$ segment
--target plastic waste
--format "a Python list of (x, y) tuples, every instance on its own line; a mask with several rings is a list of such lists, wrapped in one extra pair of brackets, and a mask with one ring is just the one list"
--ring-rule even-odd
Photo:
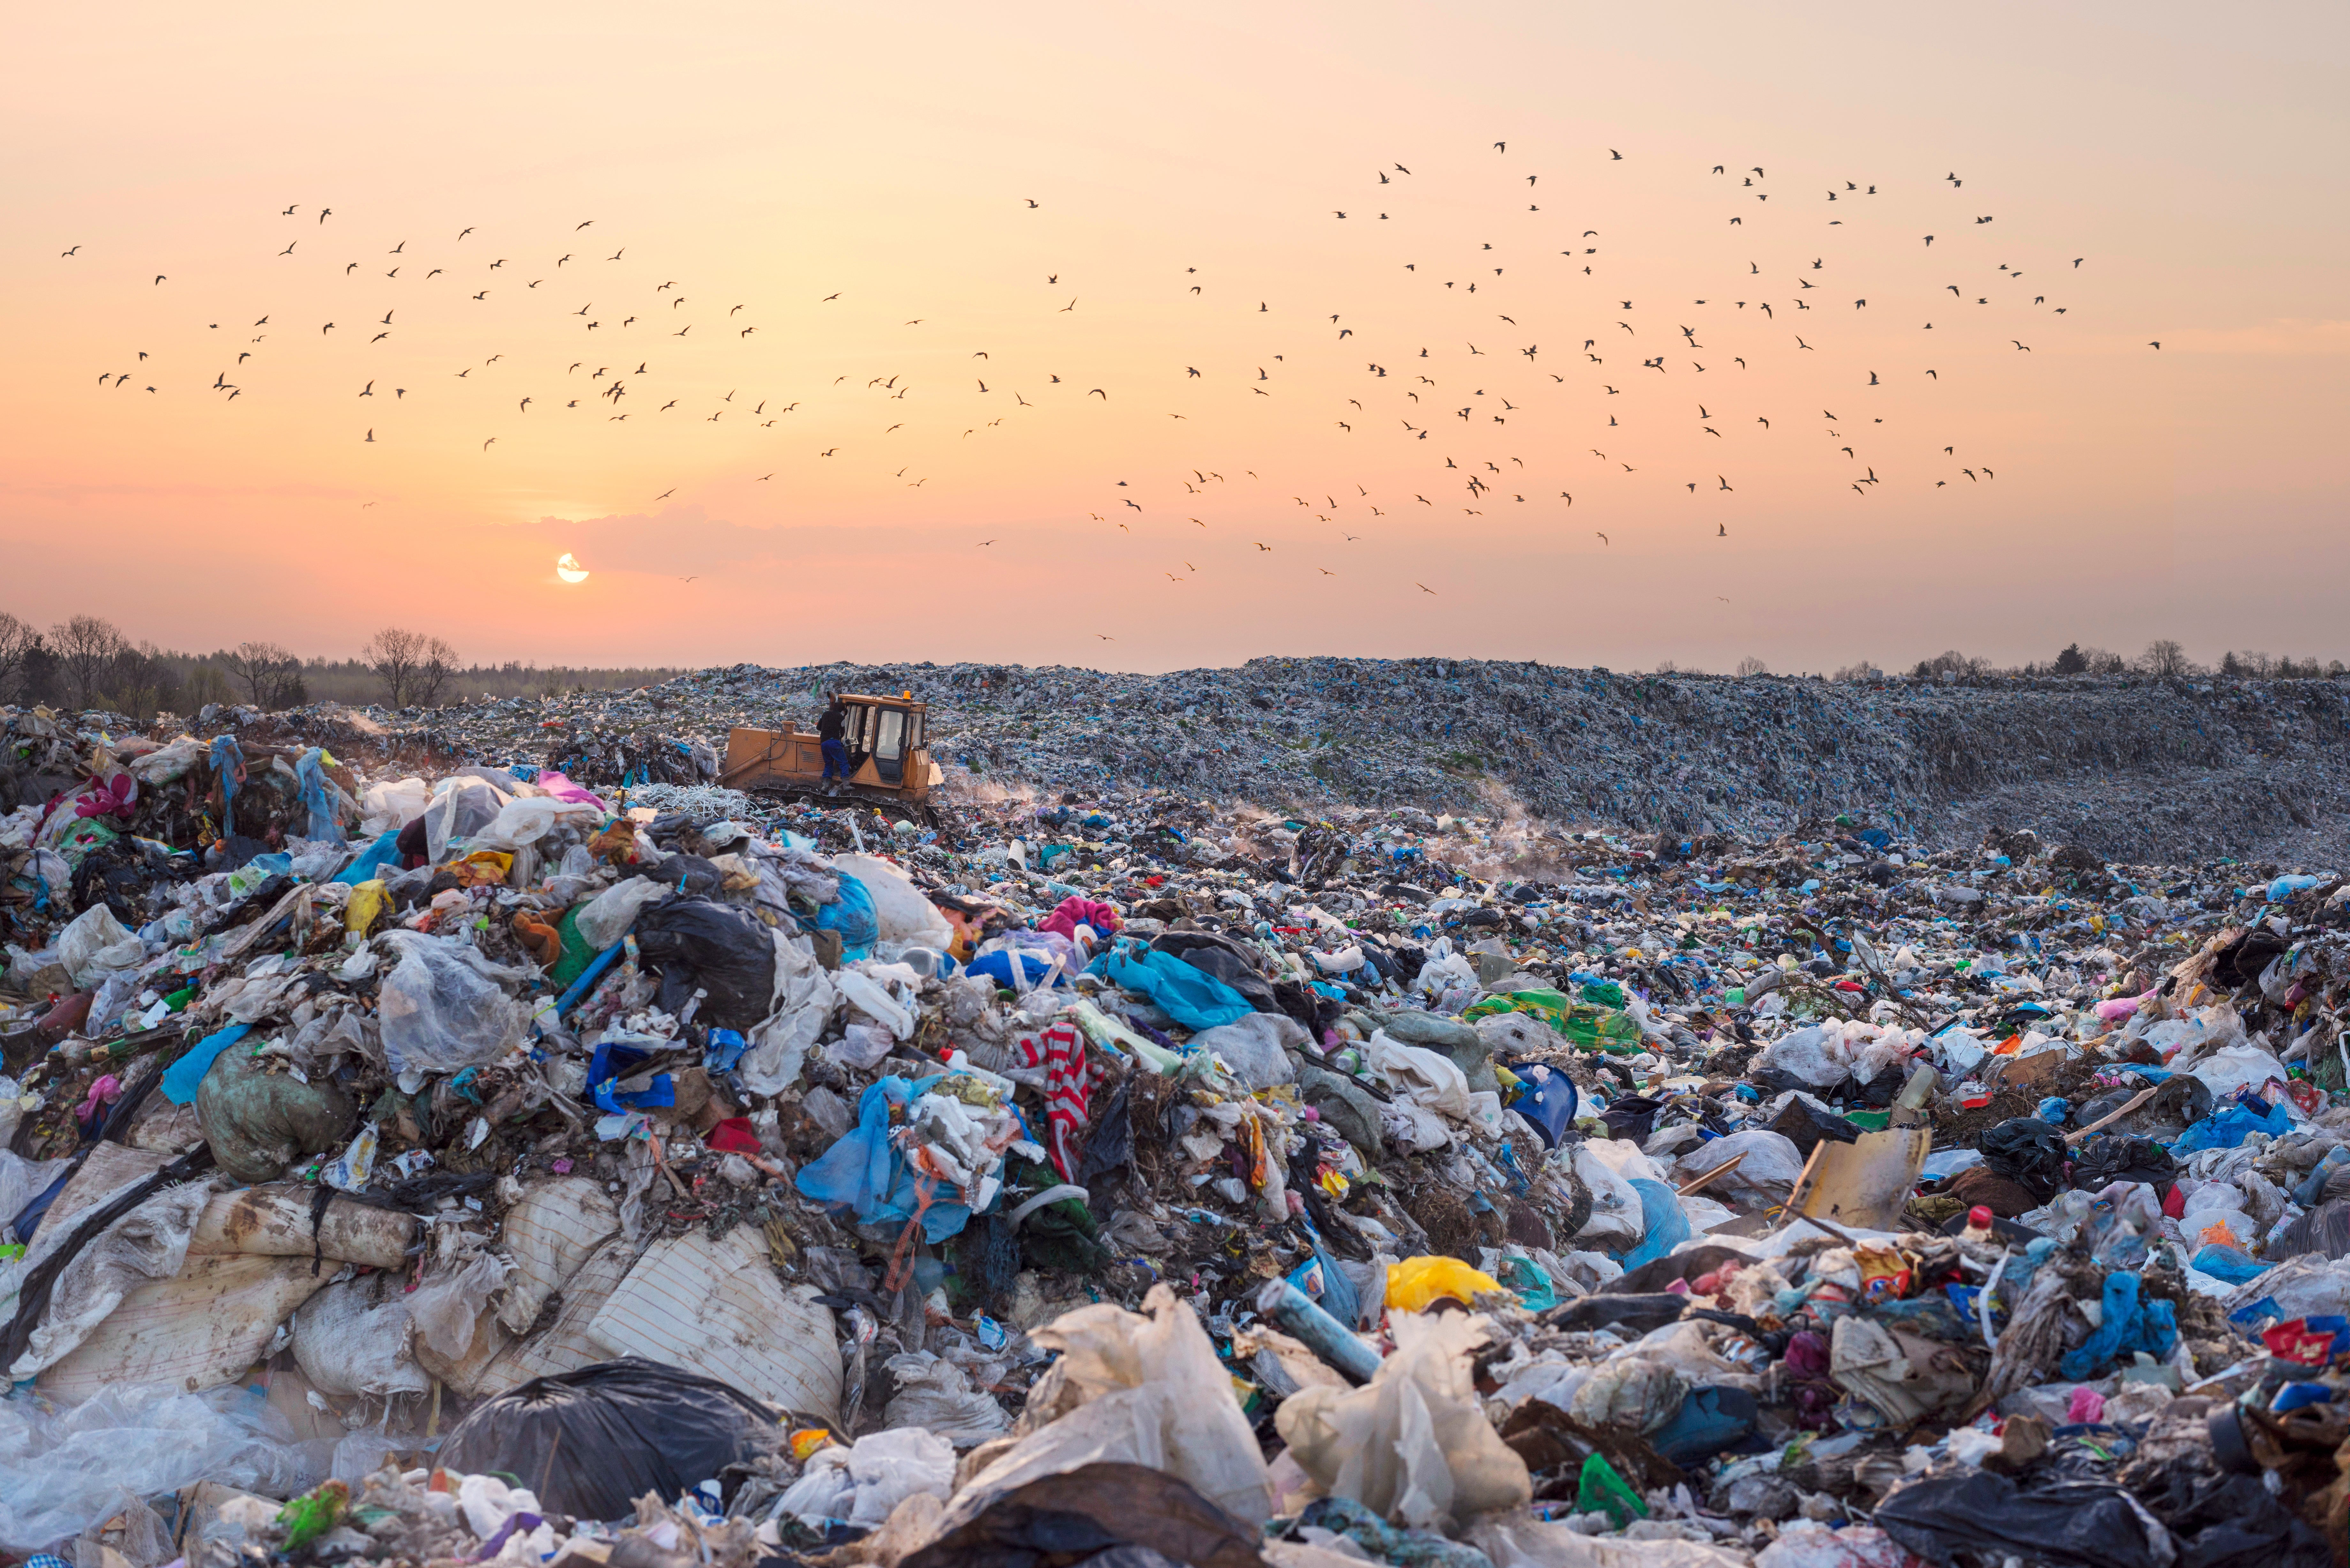
[(1479, 1407), (1470, 1369), (1470, 1353), (1486, 1338), (1486, 1321), (1471, 1314), (1390, 1314), (1396, 1347), (1366, 1386), (1343, 1392), (1326, 1387), (1308, 1388), (1281, 1404), (1275, 1424), (1299, 1467), (1333, 1494), (1353, 1499), (1388, 1521), (1422, 1529), (1527, 1502), (1532, 1492), (1525, 1462), (1503, 1442)]
[(770, 1445), (776, 1422), (764, 1405), (711, 1377), (636, 1358), (624, 1358), (531, 1381), (479, 1406), (450, 1432), (438, 1452), (440, 1464), (460, 1473), (503, 1471), (524, 1480), (546, 1508), (592, 1519), (618, 1519), (629, 1513), (645, 1492), (671, 1498), (739, 1460), (750, 1459)]
[(385, 1056), (395, 1072), (453, 1073), (464, 1067), (494, 1064), (520, 1042), (528, 1017), (509, 992), (536, 978), (536, 971), (497, 966), (469, 946), (396, 929), (377, 939), (398, 961), (381, 980), (379, 1008)]

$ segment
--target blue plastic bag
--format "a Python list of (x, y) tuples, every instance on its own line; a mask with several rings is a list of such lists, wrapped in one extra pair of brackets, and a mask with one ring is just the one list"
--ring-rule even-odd
[(934, 1244), (962, 1231), (971, 1213), (958, 1189), (941, 1184), (928, 1208), (922, 1210), (917, 1179), (890, 1137), (890, 1107), (910, 1103), (945, 1075), (937, 1075), (916, 1083), (893, 1075), (876, 1081), (859, 1097), (858, 1125), (798, 1174), (795, 1183), (801, 1192), (817, 1201), (851, 1210), (862, 1223), (900, 1223), (921, 1211), (924, 1238)]
[[(1032, 988), (1040, 983), (1053, 968), (1050, 955), (1035, 950), (999, 950), (973, 960), (967, 968), (970, 974), (989, 979), (1002, 987), (1017, 991)], [(1015, 977), (1014, 965), (1015, 958), (1025, 981)], [(1069, 978), (1065, 972), (1055, 983), (1066, 984)]]
[(816, 929), (837, 931), (841, 939), (843, 962), (869, 957), (870, 947), (879, 938), (878, 916), (868, 889), (853, 875), (843, 873), (838, 877), (839, 897), (836, 902), (820, 907), (815, 922)]
[(637, 1067), (654, 1056), (651, 1051), (609, 1042), (597, 1045), (589, 1065), (588, 1083), (595, 1104), (607, 1114), (619, 1114), (629, 1110), (673, 1106), (675, 1100), (673, 1080), (669, 1074), (653, 1075), (646, 1090), (621, 1093), (617, 1086), (619, 1079), (631, 1075)]
[(1237, 1022), (1255, 1012), (1247, 999), (1211, 975), (1166, 952), (1135, 948), (1124, 942), (1095, 961), (1090, 970), (1125, 988), (1144, 993), (1184, 1027), (1196, 1032)]
[(2254, 1132), (2280, 1137), (2293, 1130), (2290, 1115), (2282, 1106), (2270, 1106), (2261, 1112), (2239, 1102), (2215, 1111), (2211, 1116), (2189, 1127), (2170, 1149), (2178, 1157), (2207, 1149), (2237, 1147)]
[(1628, 1182), (1642, 1197), (1645, 1233), (1641, 1243), (1619, 1261), (1626, 1272), (1665, 1255), (1694, 1233), (1672, 1188), (1650, 1179), (1632, 1177)]
[(244, 767), (244, 760), (240, 744), (234, 735), (223, 734), (211, 742), (210, 758), (222, 794), (223, 805), (222, 836), (225, 837), (234, 832), (234, 799), (239, 788), (237, 771)]
[(201, 1040), (163, 1073), (159, 1085), (165, 1097), (174, 1105), (193, 1105), (200, 1085), (221, 1053), (250, 1033), (252, 1025), (233, 1023), (226, 1027)]
[(2204, 1246), (2193, 1256), (2192, 1266), (2198, 1271), (2236, 1285), (2244, 1284), (2266, 1273), (2273, 1265), (2254, 1259), (2241, 1249), (2214, 1243)]
[(2059, 1369), (2064, 1377), (2076, 1382), (2089, 1378), (2113, 1362), (2143, 1349), (2158, 1360), (2167, 1360), (2177, 1344), (2176, 1304), (2165, 1300), (2141, 1301), (2141, 1278), (2136, 1273), (2117, 1269), (2104, 1280), (2102, 1324), (2081, 1345), (2060, 1359)]
[(353, 887), (382, 876), (387, 868), (399, 870), (398, 829), (386, 833), (360, 852), (357, 857), (332, 878), (332, 883)]
[(341, 844), (347, 836), (336, 817), (334, 796), (324, 771), (322, 748), (312, 747), (296, 762), (296, 772), (301, 797), (308, 817), (307, 836), (312, 840)]

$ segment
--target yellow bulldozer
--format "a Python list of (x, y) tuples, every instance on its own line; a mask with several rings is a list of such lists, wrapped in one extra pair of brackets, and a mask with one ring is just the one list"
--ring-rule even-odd
[(821, 739), (789, 723), (782, 732), (732, 728), (719, 784), (738, 790), (812, 800), (853, 801), (872, 805), (882, 812), (935, 826), (939, 823), (929, 794), (944, 778), (926, 750), (927, 705), (906, 693), (898, 697), (843, 694), (838, 699), (847, 713), (843, 744), (849, 757), (850, 775), (846, 783), (825, 781)]

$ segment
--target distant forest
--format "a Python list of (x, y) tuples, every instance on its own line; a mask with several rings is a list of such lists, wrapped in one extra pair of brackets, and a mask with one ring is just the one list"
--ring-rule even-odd
[(105, 709), (143, 722), (164, 711), (190, 717), (210, 704), (248, 704), (275, 711), (318, 701), (418, 708), (658, 684), (686, 672), (678, 668), (537, 666), (511, 660), (499, 664), (464, 663), (456, 648), (436, 637), (389, 628), (374, 635), (355, 659), (302, 658), (270, 641), (251, 641), (205, 653), (190, 653), (135, 639), (100, 616), (76, 615), (44, 630), (0, 610), (0, 703), (45, 704), (75, 710)]

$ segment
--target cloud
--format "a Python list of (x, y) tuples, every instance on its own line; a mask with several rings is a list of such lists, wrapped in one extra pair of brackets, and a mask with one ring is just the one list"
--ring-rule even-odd
[(922, 548), (926, 537), (921, 530), (895, 526), (813, 525), (756, 526), (711, 517), (697, 504), (664, 508), (659, 514), (615, 514), (578, 520), (548, 515), (523, 527), (541, 535), (550, 549), (576, 554), (582, 566), (599, 572), (636, 572), (671, 575), (734, 566), (902, 556)]

